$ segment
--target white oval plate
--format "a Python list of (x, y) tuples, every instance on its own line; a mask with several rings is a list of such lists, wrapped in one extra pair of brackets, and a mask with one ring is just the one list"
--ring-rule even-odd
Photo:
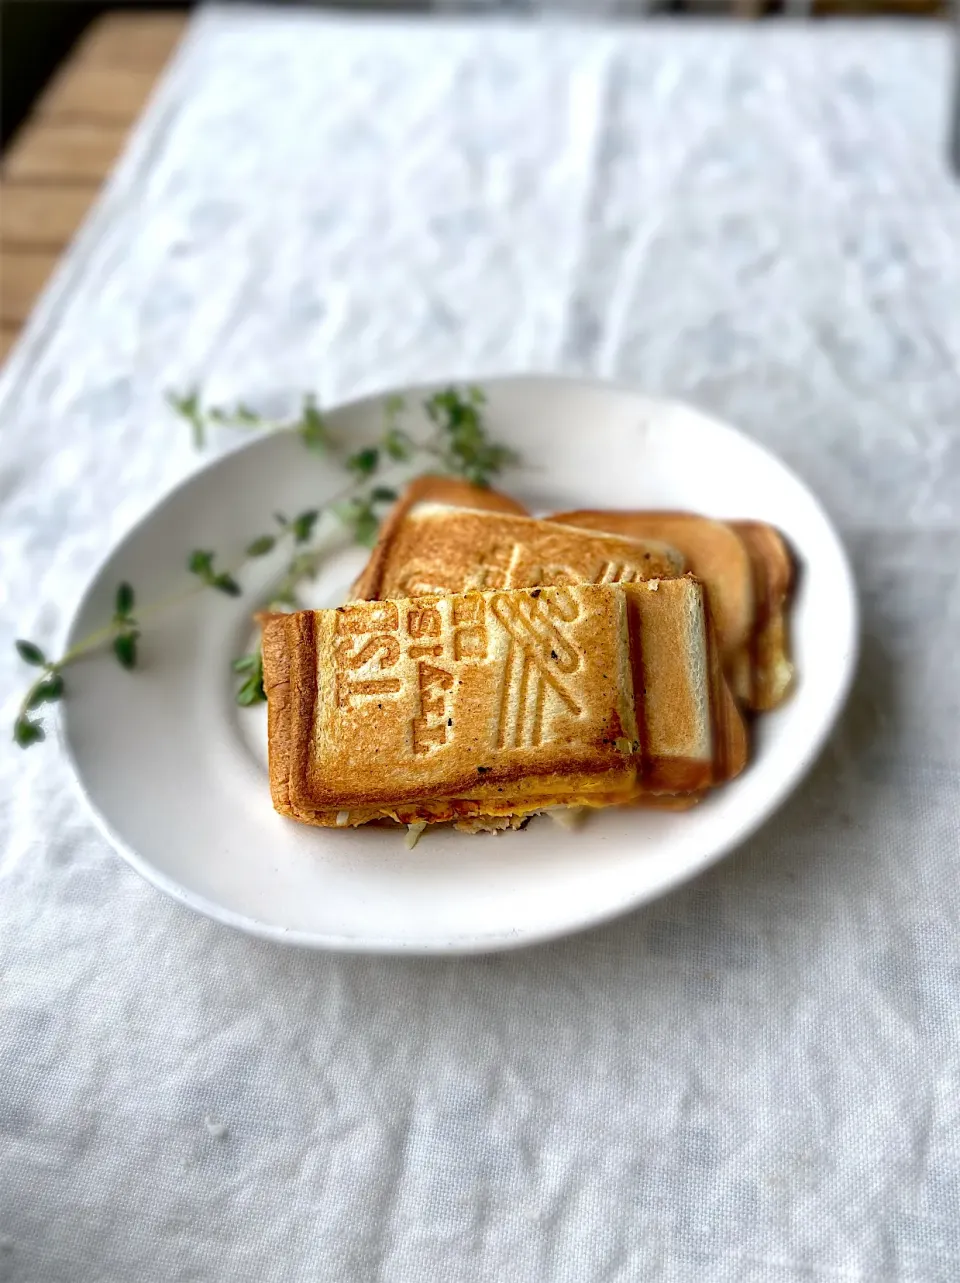
[[(593, 815), (572, 833), (541, 817), (520, 833), (472, 837), (449, 830), (427, 833), (412, 852), (395, 830), (315, 830), (280, 817), (272, 810), (266, 773), (264, 709), (241, 710), (233, 702), (229, 659), (250, 646), (250, 607), (280, 570), (269, 557), (257, 563), (240, 601), (207, 591), (145, 623), (139, 668), (128, 675), (105, 653), (71, 669), (69, 698), (62, 708), (62, 733), (88, 801), (107, 837), (134, 867), (157, 886), (206, 915), (261, 936), (318, 947), (370, 952), (461, 953), (500, 950), (569, 933), (646, 903), (713, 863), (752, 833), (788, 795), (811, 765), (843, 705), (857, 657), (857, 615), (854, 583), (841, 543), (816, 499), (784, 465), (743, 434), (686, 406), (647, 399), (629, 390), (565, 379), (530, 377), (488, 381), (488, 421), (494, 435), (517, 446), (527, 464), (502, 484), (535, 512), (584, 507), (662, 507), (774, 522), (788, 535), (801, 567), (791, 635), (799, 677), (796, 692), (780, 710), (757, 721), (753, 762), (742, 776), (686, 814), (616, 809)], [(165, 598), (191, 585), (184, 561), (190, 548), (211, 548), (231, 560), (279, 509), (290, 512), (323, 503), (343, 481), (339, 471), (307, 455), (295, 435), (281, 433), (257, 439), (191, 477), (144, 518), (98, 572), (71, 625), (71, 643), (108, 620), (117, 583), (131, 581), (141, 603)], [(376, 438), (382, 421), (380, 397), (331, 411), (329, 424), (340, 437), (359, 444)], [(354, 549), (333, 552), (310, 604), (341, 601), (364, 556)], [(423, 388), (406, 393), (418, 405)]]

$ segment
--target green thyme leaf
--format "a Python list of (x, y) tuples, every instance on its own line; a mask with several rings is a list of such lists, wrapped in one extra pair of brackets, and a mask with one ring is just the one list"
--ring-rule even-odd
[(262, 416), (242, 403), (238, 403), (232, 410), (221, 407), (210, 407), (205, 413), (210, 422), (225, 426), (240, 427), (257, 427), (268, 426)]
[(276, 540), (274, 536), (270, 535), (263, 535), (252, 541), (246, 548), (245, 553), (247, 557), (260, 557), (265, 555), (272, 551), (275, 546)]
[(136, 666), (137, 658), (137, 643), (138, 633), (134, 631), (119, 633), (113, 640), (113, 650), (118, 661), (124, 669), (131, 670)]
[(350, 456), (346, 461), (347, 468), (356, 475), (360, 477), (370, 476), (377, 468), (379, 461), (379, 450), (375, 447), (367, 447)]
[(366, 546), (373, 546), (377, 538), (380, 522), (369, 498), (357, 497), (334, 506), (334, 512), (350, 532), (356, 542)]
[(205, 550), (193, 550), (188, 557), (188, 571), (203, 578), (212, 574), (213, 568), (214, 552)]
[(35, 644), (30, 641), (22, 639), (18, 639), (15, 643), (16, 649), (20, 657), (24, 662), (33, 666), (44, 666), (47, 662), (43, 651)]
[(257, 650), (234, 661), (234, 671), (243, 672), (249, 674), (237, 689), (235, 697), (237, 704), (243, 707), (247, 707), (266, 699), (263, 683), (262, 652)]
[(393, 489), (388, 487), (375, 487), (370, 494), (370, 499), (371, 503), (391, 503), (397, 500), (398, 496), (397, 492)]
[(171, 408), (188, 422), (192, 430), (194, 448), (198, 450), (203, 449), (206, 443), (205, 420), (200, 406), (198, 389), (193, 389), (188, 394), (180, 395), (168, 391), (166, 399)]
[(439, 432), (439, 453), (448, 471), (480, 486), (487, 486), (506, 466), (517, 461), (517, 455), (509, 448), (491, 440), (484, 422), (482, 408), (486, 398), (480, 388), (469, 388), (463, 393), (455, 387), (449, 387), (434, 394), (424, 402), (424, 410)]
[(313, 396), (307, 395), (304, 399), (300, 420), (296, 428), (305, 446), (309, 449), (320, 454), (326, 453), (332, 443), (324, 418), (318, 407)]
[(399, 419), (406, 409), (405, 399), (396, 393), (387, 397), (384, 403), (384, 431), (381, 441), (382, 447), (390, 459), (397, 462), (408, 461), (414, 454), (416, 447), (412, 439), (399, 425)]
[(206, 550), (193, 550), (188, 559), (188, 569), (200, 578), (203, 583), (224, 593), (231, 596), (240, 596), (242, 592), (241, 586), (229, 572), (216, 572), (214, 568), (214, 553)]
[(26, 748), (45, 739), (45, 735), (42, 725), (22, 715), (14, 722), (13, 737), (14, 741), (22, 748)]
[(415, 445), (407, 433), (398, 428), (390, 428), (385, 433), (382, 440), (383, 448), (390, 459), (397, 462), (405, 462), (411, 458), (415, 449)]
[(133, 609), (135, 601), (135, 595), (132, 587), (128, 582), (123, 582), (118, 587), (116, 595), (115, 604), (116, 613), (118, 617), (123, 618), (129, 617)]
[(308, 542), (312, 535), (316, 523), (320, 514), (318, 509), (304, 511), (296, 516), (290, 524), (296, 543), (301, 544)]
[(65, 688), (62, 677), (55, 673), (52, 677), (36, 685), (31, 692), (26, 704), (27, 709), (32, 711), (45, 703), (53, 703), (62, 698)]
[(222, 572), (217, 574), (209, 581), (211, 586), (227, 595), (235, 597), (242, 595), (242, 589), (240, 585), (233, 576), (226, 572)]
[(266, 696), (262, 686), (262, 679), (258, 677), (252, 677), (241, 685), (236, 694), (236, 703), (242, 707), (249, 707), (256, 703), (265, 701)]

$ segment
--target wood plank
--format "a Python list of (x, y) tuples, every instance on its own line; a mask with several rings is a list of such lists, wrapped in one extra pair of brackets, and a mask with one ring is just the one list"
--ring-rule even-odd
[(186, 12), (141, 11), (135, 12), (113, 12), (104, 15), (92, 24), (78, 44), (74, 57), (99, 66), (152, 71), (156, 74), (162, 69), (180, 40), (188, 21)]
[(9, 326), (4, 324), (0, 324), (0, 364), (1, 366), (6, 356), (19, 334), (20, 326)]
[(71, 60), (59, 72), (34, 108), (34, 115), (61, 123), (75, 121), (107, 121), (130, 123), (139, 115), (158, 78), (153, 70), (133, 70), (107, 66), (89, 65)]
[(96, 187), (65, 187), (4, 185), (0, 184), (0, 245), (9, 247), (13, 244), (28, 246), (64, 247), (72, 238), (87, 212), (96, 195)]
[(59, 253), (55, 251), (29, 251), (0, 248), (0, 321), (8, 327), (12, 324), (22, 324), (29, 314), (37, 296), (49, 277), (59, 258)]
[(92, 24), (10, 145), (0, 171), (0, 362), (5, 356), (59, 258), (60, 251), (72, 237), (117, 158), (160, 73), (180, 39), (189, 19), (184, 12), (120, 12), (108, 13)]
[(31, 119), (18, 132), (8, 150), (2, 170), (3, 178), (17, 182), (32, 181), (84, 182), (88, 184), (99, 184), (111, 169), (126, 139), (128, 126), (120, 124), (59, 123)]

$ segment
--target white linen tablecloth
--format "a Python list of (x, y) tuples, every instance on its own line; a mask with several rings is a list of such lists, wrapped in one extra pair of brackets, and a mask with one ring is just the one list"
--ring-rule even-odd
[(329, 401), (406, 380), (549, 368), (613, 375), (703, 405), (767, 441), (815, 487), (847, 536), (863, 593), (865, 654), (850, 708), (811, 779), (751, 843), (694, 884), (610, 926), (549, 946), (483, 960), (403, 960), (314, 955), (251, 940), (193, 915), (141, 881), (93, 830), (55, 745), (0, 751), (0, 1275), (4, 1283), (538, 1280), (543, 1283), (957, 1279), (960, 1262), (960, 196), (945, 167), (949, 47), (945, 30), (906, 25), (578, 27), (329, 18), (301, 11), (226, 10), (202, 14), (149, 109), (109, 190), (64, 263), (0, 383), (0, 684), (9, 721), (25, 674), (11, 648), (17, 634), (56, 644), (94, 561), (196, 458), (161, 397), (198, 379), (213, 399), (288, 400), (307, 387)]

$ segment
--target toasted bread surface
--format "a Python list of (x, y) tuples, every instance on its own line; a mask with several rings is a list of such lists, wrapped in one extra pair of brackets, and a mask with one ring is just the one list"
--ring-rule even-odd
[(523, 505), (494, 489), (479, 487), (455, 478), (425, 474), (411, 481), (385, 518), (376, 544), (367, 565), (353, 586), (352, 596), (356, 599), (367, 600), (386, 595), (380, 591), (383, 574), (383, 563), (394, 543), (397, 531), (409, 510), (420, 504), (430, 503), (523, 516), (529, 515)]
[(755, 609), (752, 568), (747, 549), (730, 525), (691, 513), (666, 511), (617, 511), (579, 510), (554, 514), (549, 520), (579, 527), (609, 532), (632, 538), (660, 540), (676, 547), (685, 557), (688, 569), (705, 584), (718, 643), (725, 663), (748, 646), (754, 623)]
[(263, 646), (272, 792), (279, 810), (325, 824), (324, 812), (383, 810), (411, 823), (405, 808), (413, 805), (416, 815), (449, 807), (450, 799), (495, 805), (496, 814), (504, 803), (564, 795), (627, 794), (635, 774), (631, 758), (637, 740), (624, 597), (599, 587), (580, 585), (518, 592), (488, 592), (357, 603), (333, 611), (305, 612), (265, 620)]
[(626, 582), (682, 574), (686, 566), (682, 554), (658, 540), (635, 540), (504, 513), (460, 508), (431, 503), (418, 503), (406, 511), (375, 549), (370, 564), (355, 587), (355, 596), (371, 599), (488, 589), (588, 583)]

